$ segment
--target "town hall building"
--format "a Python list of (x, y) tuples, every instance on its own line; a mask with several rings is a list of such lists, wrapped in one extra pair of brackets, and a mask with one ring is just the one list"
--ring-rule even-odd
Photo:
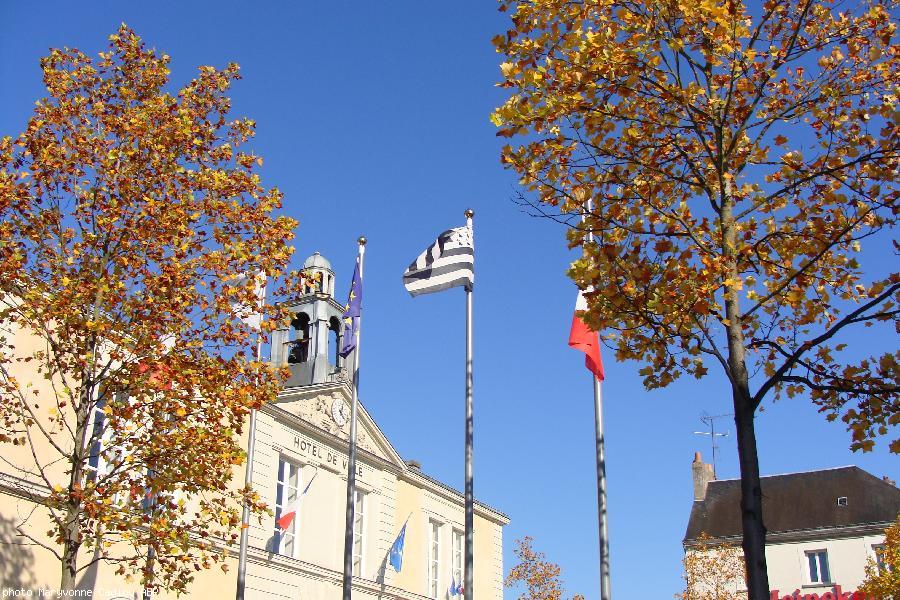
[[(329, 262), (316, 252), (303, 266), (313, 284), (288, 307), (292, 315), (290, 327), (272, 334), (271, 361), (288, 367), (290, 375), (276, 401), (257, 412), (252, 475), (253, 487), (274, 513), (259, 520), (253, 516), (249, 523), (245, 599), (338, 599), (342, 589), (349, 421), (352, 393), (350, 373), (336, 351), (340, 346), (342, 305), (334, 298), (335, 275)], [(360, 403), (357, 430), (357, 456), (352, 593), (353, 599), (408, 600), (429, 598), (454, 600), (450, 584), (463, 582), (464, 528), (464, 494), (428, 476), (415, 461), (403, 459)], [(22, 516), (40, 513), (41, 485), (6, 472), (0, 465), (0, 555), (21, 565), (16, 574), (0, 568), (0, 588), (21, 585), (35, 590), (57, 586), (59, 579), (60, 562), (42, 548), (15, 546), (15, 526)], [(503, 598), (503, 527), (510, 522), (501, 511), (476, 501), (474, 508), (474, 591), (479, 599)], [(237, 583), (238, 545), (228, 546), (226, 568), (198, 572), (188, 591), (188, 598), (234, 598)], [(78, 588), (95, 590), (91, 597), (104, 597), (102, 591), (115, 590), (119, 598), (141, 598), (141, 586), (114, 574), (115, 567), (99, 563), (82, 577)], [(389, 561), (389, 551), (406, 523), (402, 568), (397, 572)], [(284, 530), (275, 523), (304, 492), (295, 518)], [(244, 466), (235, 467), (235, 488), (244, 484)], [(241, 445), (246, 449), (248, 436), (246, 427)]]

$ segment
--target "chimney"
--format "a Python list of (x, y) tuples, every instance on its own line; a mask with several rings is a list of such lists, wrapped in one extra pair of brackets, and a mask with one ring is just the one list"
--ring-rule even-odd
[(694, 459), (692, 465), (694, 500), (701, 501), (705, 499), (707, 487), (710, 481), (715, 480), (715, 476), (712, 465), (702, 463), (701, 452), (695, 452)]
[(409, 468), (417, 471), (421, 471), (421, 464), (419, 461), (415, 460), (406, 460), (405, 463)]

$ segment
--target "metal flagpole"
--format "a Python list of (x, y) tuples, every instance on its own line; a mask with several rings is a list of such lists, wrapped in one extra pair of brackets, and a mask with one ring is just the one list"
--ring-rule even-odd
[[(239, 550), (239, 560), (236, 591), (236, 600), (243, 600), (245, 595), (247, 556), (248, 549), (250, 508), (246, 501), (243, 508)], [(257, 422), (257, 410), (251, 409), (248, 440), (247, 461), (245, 472), (245, 486), (252, 486), (256, 428)], [(261, 331), (257, 334), (256, 361), (261, 363), (262, 355), (262, 335)], [(259, 299), (260, 305), (257, 309), (261, 311), (265, 291), (263, 288), (263, 298)], [(260, 329), (262, 316), (260, 319)]]
[[(248, 541), (249, 519), (250, 507), (245, 503), (242, 516), (242, 526), (240, 539), (239, 560), (237, 579), (236, 600), (244, 600)], [(246, 473), (245, 477), (246, 485), (250, 486), (252, 482), (256, 424), (256, 410), (251, 410), (249, 434)]]
[[(466, 382), (465, 431), (465, 548), (464, 585), (464, 600), (473, 600), (474, 594), (473, 586), (474, 506), (473, 479), (473, 373), (472, 296), (472, 285), (467, 285), (466, 290), (466, 354), (465, 377)], [(464, 212), (467, 219), (467, 227), (472, 231), (474, 212), (471, 208)]]
[[(361, 328), (361, 315), (356, 326), (356, 343), (354, 351), (352, 398), (349, 439), (346, 510), (343, 571), (343, 600), (351, 600), (354, 521), (356, 464), (357, 448), (356, 444), (360, 346)], [(363, 281), (364, 259), (366, 238), (361, 236), (358, 240), (359, 248), (358, 253), (360, 281)]]
[(596, 444), (598, 503), (599, 536), (600, 558), (600, 600), (607, 600), (611, 599), (610, 580), (608, 534), (607, 527), (606, 484), (603, 419), (602, 389), (600, 380), (594, 377), (594, 397)]
[[(607, 600), (611, 599), (609, 553), (607, 523), (606, 479), (603, 417), (602, 382), (591, 372), (593, 383), (595, 423), (595, 433), (597, 476), (598, 523), (599, 535), (600, 569), (600, 600)], [(587, 238), (588, 242), (592, 244), (594, 240), (592, 229), (588, 229)], [(593, 202), (589, 199), (586, 205), (587, 213), (593, 209)], [(581, 222), (585, 221), (584, 215)]]

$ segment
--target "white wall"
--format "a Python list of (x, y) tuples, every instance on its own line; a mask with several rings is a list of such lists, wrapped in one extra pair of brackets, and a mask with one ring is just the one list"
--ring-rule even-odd
[[(840, 585), (842, 593), (855, 591), (864, 578), (864, 570), (867, 560), (875, 557), (871, 546), (883, 543), (884, 535), (866, 535), (866, 536), (814, 541), (773, 544), (767, 545), (766, 554), (770, 587), (772, 591), (779, 590), (779, 598), (791, 595), (796, 590), (800, 590), (800, 598), (807, 594), (818, 594), (820, 598), (827, 592), (835, 593), (835, 585)], [(809, 570), (806, 551), (827, 550), (831, 581), (829, 585), (813, 584), (809, 582)]]

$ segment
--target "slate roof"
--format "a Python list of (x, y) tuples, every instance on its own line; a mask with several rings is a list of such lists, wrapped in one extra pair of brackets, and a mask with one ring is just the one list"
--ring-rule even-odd
[[(795, 531), (854, 526), (893, 521), (900, 513), (900, 489), (855, 466), (849, 466), (826, 470), (761, 477), (765, 525), (770, 534)], [(741, 536), (740, 505), (740, 480), (712, 480), (708, 485), (705, 500), (694, 501), (685, 536), (685, 542), (696, 539), (702, 531), (715, 538)], [(847, 497), (847, 506), (838, 506), (837, 497)]]

